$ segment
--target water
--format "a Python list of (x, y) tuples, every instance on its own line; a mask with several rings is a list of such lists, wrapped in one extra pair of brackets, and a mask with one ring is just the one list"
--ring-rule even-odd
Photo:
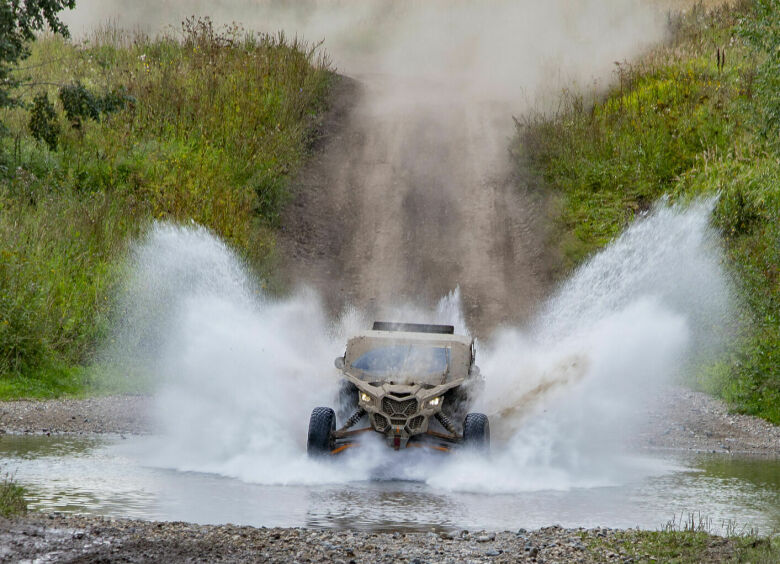
[(305, 486), (268, 486), (212, 474), (161, 469), (143, 465), (136, 456), (145, 450), (146, 438), (5, 436), (0, 441), (0, 461), (29, 491), (30, 507), (38, 510), (211, 524), (228, 523), (261, 526), (293, 526), (387, 530), (471, 529), (508, 530), (555, 525), (661, 528), (670, 520), (693, 513), (708, 521), (713, 532), (725, 532), (728, 527), (753, 528), (764, 534), (780, 530), (780, 459), (711, 456), (644, 454), (637, 461), (650, 466), (665, 468), (663, 472), (602, 487), (530, 490), (511, 494), (485, 494), (451, 491), (418, 481), (376, 480)]
[[(460, 456), (443, 463), (415, 457), (403, 465), (377, 444), (339, 465), (324, 465), (305, 457), (306, 427), (312, 407), (336, 404), (338, 374), (331, 359), (342, 354), (347, 336), (370, 325), (370, 319), (353, 308), (334, 321), (325, 313), (315, 293), (305, 291), (285, 299), (270, 299), (228, 246), (203, 228), (158, 223), (136, 249), (124, 298), (124, 317), (108, 357), (120, 374), (146, 373), (156, 382), (155, 413), (161, 436), (144, 452), (145, 464), (174, 470), (210, 473), (263, 485), (347, 484), (381, 477), (425, 482), (429, 487), (463, 492), (506, 493), (612, 485), (665, 472), (653, 464), (639, 464), (623, 454), (623, 443), (631, 439), (658, 390), (704, 355), (718, 351), (730, 313), (729, 291), (715, 232), (708, 225), (713, 201), (702, 201), (685, 208), (660, 205), (577, 271), (564, 285), (540, 306), (540, 315), (526, 327), (504, 327), (478, 345), (477, 359), (487, 383), (474, 408), (489, 415), (496, 456), (489, 462)], [(383, 303), (384, 319), (450, 323), (467, 333), (457, 290), (435, 304)]]
[[(135, 517), (252, 524), (382, 528), (459, 527), (501, 529), (552, 524), (660, 527), (675, 516), (695, 511), (710, 519), (715, 530), (729, 520), (766, 531), (777, 528), (778, 483), (756, 484), (727, 468), (716, 471), (702, 459), (637, 456), (626, 449), (658, 391), (680, 374), (717, 354), (727, 337), (732, 301), (715, 232), (708, 226), (713, 201), (700, 201), (686, 208), (660, 205), (584, 265), (541, 306), (539, 316), (526, 327), (505, 327), (478, 345), (478, 361), (486, 378), (485, 393), (476, 399), (476, 408), (490, 416), (494, 442), (491, 460), (461, 454), (440, 458), (415, 452), (393, 453), (377, 439), (332, 463), (308, 459), (305, 452), (306, 423), (313, 406), (335, 405), (338, 376), (331, 359), (342, 354), (346, 336), (371, 325), (364, 314), (354, 309), (331, 321), (314, 293), (305, 291), (285, 299), (271, 299), (228, 247), (204, 228), (157, 224), (135, 249), (124, 297), (123, 319), (105, 359), (121, 374), (143, 374), (154, 382), (158, 436), (140, 440), (41, 440), (44, 453), (11, 456), (19, 479), (35, 492), (34, 507), (84, 510)], [(436, 304), (381, 303), (387, 319), (452, 323), (466, 333), (457, 290)]]

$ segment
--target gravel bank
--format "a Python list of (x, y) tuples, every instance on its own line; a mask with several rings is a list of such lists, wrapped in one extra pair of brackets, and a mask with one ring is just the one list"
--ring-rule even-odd
[(37, 401), (25, 400), (0, 402), (0, 433), (114, 433), (145, 434), (151, 431), (150, 418), (151, 404), (149, 396), (109, 396), (84, 399), (64, 399)]
[[(780, 427), (755, 417), (729, 413), (723, 402), (706, 394), (679, 387), (665, 389), (657, 408), (645, 414), (647, 421), (635, 444), (641, 448), (688, 450), (699, 452), (744, 453), (780, 456)], [(0, 433), (114, 433), (145, 434), (151, 432), (151, 399), (144, 396), (114, 396), (79, 400), (73, 399), (38, 401), (20, 401), (0, 402)]]
[[(644, 554), (636, 554), (636, 546), (624, 542), (626, 532), (612, 529), (565, 529), (553, 526), (533, 531), (520, 530), (495, 533), (471, 531), (403, 533), (303, 529), (257, 528), (228, 525), (216, 526), (79, 517), (53, 514), (48, 516), (37, 515), (11, 520), (0, 520), (0, 561), (89, 562), (121, 561), (126, 562), (333, 562), (337, 563), (388, 562), (420, 563), (425, 562), (486, 562), (497, 563), (520, 562), (617, 562), (624, 563), (647, 560)], [(735, 552), (730, 540), (711, 536), (701, 555), (709, 562), (725, 560)]]
[(780, 455), (780, 427), (756, 417), (730, 413), (724, 402), (707, 394), (680, 387), (670, 387), (662, 393), (660, 407), (646, 414), (647, 422), (643, 432), (637, 437), (638, 445), (647, 448), (682, 450), (711, 453), (754, 454), (776, 456)]

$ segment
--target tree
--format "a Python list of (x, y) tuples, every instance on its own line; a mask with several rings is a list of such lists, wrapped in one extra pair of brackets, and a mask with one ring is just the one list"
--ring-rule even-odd
[(34, 32), (42, 30), (46, 25), (53, 32), (68, 36), (67, 28), (58, 17), (58, 13), (66, 8), (74, 8), (76, 0), (0, 0), (0, 107), (5, 107), (18, 103), (11, 93), (14, 87), (18, 86), (19, 80), (13, 76), (13, 68), (16, 63), (29, 55), (28, 42), (35, 39)]

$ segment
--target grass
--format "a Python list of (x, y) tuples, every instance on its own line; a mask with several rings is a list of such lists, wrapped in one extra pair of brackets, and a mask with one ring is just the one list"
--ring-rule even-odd
[(776, 116), (780, 115), (780, 73), (778, 65), (780, 16), (776, 0), (759, 0), (707, 11), (700, 6), (671, 20), (671, 41), (634, 63), (616, 65), (617, 86), (591, 105), (581, 96), (564, 93), (562, 110), (552, 116), (534, 116), (519, 123), (515, 154), (521, 166), (529, 166), (555, 192), (556, 226), (554, 238), (563, 261), (564, 274), (614, 238), (638, 215), (664, 194), (677, 201), (688, 201), (696, 196), (720, 194), (712, 222), (720, 231), (744, 306), (745, 330), (727, 359), (701, 373), (697, 385), (726, 399), (734, 409), (780, 423), (780, 246), (780, 132)]
[(24, 497), (25, 489), (15, 482), (9, 474), (4, 474), (0, 480), (0, 516), (6, 518), (27, 512), (27, 504)]
[(635, 529), (615, 530), (602, 536), (586, 532), (580, 534), (590, 553), (596, 561), (606, 560), (609, 553), (619, 555), (620, 559), (636, 562), (658, 562), (682, 564), (694, 564), (702, 562), (750, 562), (754, 564), (773, 563), (780, 560), (780, 537), (776, 535), (761, 536), (751, 530), (740, 530), (734, 522), (724, 523), (725, 533), (722, 537), (711, 533), (712, 523), (701, 515), (687, 514), (671, 520), (662, 530), (652, 531)]
[[(274, 230), (287, 193), (287, 182), (303, 160), (321, 114), (332, 75), (327, 62), (314, 48), (283, 35), (254, 35), (234, 26), (216, 30), (209, 20), (186, 20), (180, 33), (151, 38), (104, 27), (85, 43), (75, 44), (55, 36), (40, 37), (17, 73), (25, 79), (24, 106), (0, 111), (0, 120), (9, 131), (0, 141), (0, 398), (45, 397), (80, 393), (94, 388), (95, 378), (84, 367), (90, 363), (116, 312), (112, 303), (128, 244), (155, 220), (194, 221), (211, 229), (235, 247), (260, 274), (267, 271), (274, 255)], [(32, 108), (51, 108), (34, 114)]]
[(683, 531), (679, 530), (647, 531), (630, 529), (623, 531), (619, 531), (606, 539), (588, 538), (588, 549), (597, 561), (605, 560), (605, 555), (609, 552), (620, 555), (622, 559), (631, 558), (633, 562), (659, 562), (681, 564), (697, 564), (701, 562), (749, 562), (753, 564), (774, 563), (780, 559), (780, 542), (778, 538), (762, 537), (751, 534), (721, 537), (702, 531)]

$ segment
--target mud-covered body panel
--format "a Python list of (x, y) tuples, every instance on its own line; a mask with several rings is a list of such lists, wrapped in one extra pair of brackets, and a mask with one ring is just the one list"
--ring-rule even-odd
[[(388, 331), (367, 331), (349, 339), (344, 357), (342, 372), (344, 376), (358, 391), (358, 407), (365, 411), (371, 428), (384, 435), (389, 445), (395, 448), (405, 448), (411, 438), (429, 433), (433, 424), (441, 426), (435, 419), (445, 406), (448, 393), (479, 377), (479, 373), (474, 365), (473, 342), (471, 338), (459, 335), (419, 333)], [(435, 351), (434, 365), (411, 367), (404, 363), (393, 364), (393, 359), (388, 360), (390, 369), (380, 370), (359, 362), (376, 351), (388, 351), (395, 354), (399, 348), (403, 351), (408, 348), (412, 351)], [(447, 406), (452, 412), (461, 411), (454, 406)], [(458, 436), (448, 430), (454, 440)]]

